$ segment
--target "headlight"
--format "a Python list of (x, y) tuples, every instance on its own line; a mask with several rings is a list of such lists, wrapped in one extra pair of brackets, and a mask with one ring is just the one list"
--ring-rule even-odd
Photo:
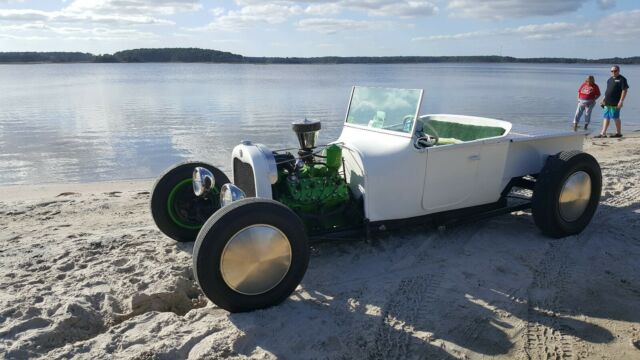
[(192, 180), (194, 194), (199, 197), (208, 194), (214, 186), (215, 182), (213, 174), (205, 168), (201, 167), (196, 167), (193, 172), (193, 182)]
[(238, 186), (228, 183), (222, 186), (220, 193), (220, 201), (221, 207), (228, 205), (235, 201), (243, 199), (247, 196), (245, 194)]

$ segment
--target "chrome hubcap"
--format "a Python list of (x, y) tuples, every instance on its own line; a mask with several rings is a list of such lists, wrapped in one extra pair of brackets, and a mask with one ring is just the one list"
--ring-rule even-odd
[(256, 295), (264, 293), (272, 289), (280, 283), (287, 273), (291, 264), (292, 252), (288, 238), (278, 229), (272, 226), (264, 224), (259, 224), (244, 228), (230, 238), (221, 255), (220, 269), (223, 279), (230, 288), (240, 293), (248, 295)]
[(579, 171), (572, 174), (566, 181), (560, 193), (559, 206), (560, 215), (564, 220), (569, 222), (577, 220), (584, 212), (588, 205), (591, 194), (591, 178), (585, 171)]

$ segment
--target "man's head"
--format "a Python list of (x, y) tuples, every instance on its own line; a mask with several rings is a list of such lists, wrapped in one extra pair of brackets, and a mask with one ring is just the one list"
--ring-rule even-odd
[(613, 65), (610, 70), (611, 72), (611, 74), (614, 78), (618, 76), (620, 71), (620, 67), (617, 65)]

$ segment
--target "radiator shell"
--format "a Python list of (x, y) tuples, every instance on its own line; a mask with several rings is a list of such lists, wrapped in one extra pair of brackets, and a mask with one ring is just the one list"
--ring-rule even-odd
[(234, 184), (244, 191), (247, 197), (256, 197), (272, 199), (272, 185), (276, 183), (278, 179), (277, 169), (275, 159), (271, 150), (262, 144), (255, 144), (245, 141), (234, 148), (232, 153), (233, 173), (233, 180)]

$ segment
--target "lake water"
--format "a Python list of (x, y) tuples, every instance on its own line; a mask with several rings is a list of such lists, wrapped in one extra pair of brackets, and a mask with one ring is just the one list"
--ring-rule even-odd
[[(204, 160), (219, 166), (230, 175), (230, 152), (243, 138), (263, 143), (274, 149), (297, 146), (289, 123), (307, 117), (321, 120), (323, 128), (318, 142), (325, 143), (339, 136), (352, 85), (421, 88), (426, 90), (421, 113), (454, 113), (498, 118), (516, 123), (568, 129), (576, 106), (576, 91), (586, 75), (593, 74), (604, 93), (609, 66), (504, 64), (336, 65), (238, 65), (216, 64), (53, 64), (49, 65), (0, 65), (0, 185), (11, 184), (69, 182), (154, 178), (172, 164), (188, 159)], [(629, 81), (631, 89), (622, 114), (624, 130), (640, 129), (640, 66), (622, 66), (622, 73)], [(594, 128), (601, 125), (601, 111), (596, 107), (592, 121)]]

